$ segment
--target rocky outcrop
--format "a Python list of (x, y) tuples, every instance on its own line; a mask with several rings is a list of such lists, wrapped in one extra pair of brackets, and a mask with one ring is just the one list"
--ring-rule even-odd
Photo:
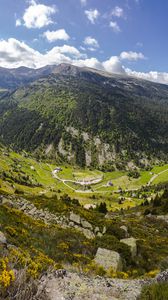
[(105, 278), (98, 276), (94, 277), (90, 277), (83, 274), (79, 274), (75, 272), (67, 272), (66, 276), (60, 277), (54, 274), (49, 274), (42, 277), (39, 284), (39, 287), (44, 286), (46, 291), (47, 291), (47, 295), (50, 300), (110, 300), (137, 300), (140, 294), (143, 283), (139, 280), (129, 280), (115, 279)]
[(98, 248), (96, 255), (94, 259), (97, 264), (102, 266), (106, 271), (110, 269), (111, 267), (115, 272), (118, 271), (122, 271), (122, 261), (119, 253), (115, 251), (109, 250), (102, 248)]
[(136, 239), (132, 237), (128, 238), (122, 239), (119, 241), (129, 246), (130, 248), (130, 250), (133, 258), (134, 257), (137, 255), (137, 248)]
[(94, 229), (91, 223), (90, 223), (79, 215), (71, 211), (69, 217), (62, 214), (49, 212), (48, 209), (39, 209), (32, 203), (21, 197), (19, 198), (15, 198), (11, 199), (9, 198), (1, 197), (0, 202), (1, 205), (5, 204), (16, 208), (20, 210), (26, 214), (27, 215), (37, 220), (41, 220), (42, 221), (46, 224), (57, 224), (64, 228), (74, 228), (78, 230), (84, 234), (88, 239), (93, 239), (97, 233), (97, 235), (99, 235), (105, 233), (105, 228), (103, 229), (103, 233), (100, 232), (100, 228), (98, 226), (95, 232)]

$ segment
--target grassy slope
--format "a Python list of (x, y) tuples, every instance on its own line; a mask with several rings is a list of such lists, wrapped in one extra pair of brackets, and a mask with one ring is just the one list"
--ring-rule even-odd
[[(67, 181), (66, 185), (52, 176), (51, 172), (57, 165), (37, 161), (30, 156), (24, 153), (20, 154), (10, 151), (9, 153), (2, 147), (0, 154), (0, 172), (6, 171), (13, 174), (13, 178), (9, 180), (7, 178), (2, 180), (2, 176), (0, 176), (0, 190), (13, 195), (16, 189), (23, 193), (35, 195), (44, 194), (51, 196), (60, 190), (59, 194), (68, 193), (73, 198), (78, 198), (82, 204), (97, 204), (105, 200), (109, 208), (117, 209), (135, 206), (136, 204), (140, 203), (138, 199), (133, 199), (129, 198), (122, 204), (118, 205), (118, 196), (113, 193), (120, 187), (124, 189), (134, 189), (139, 188), (144, 185), (152, 178), (153, 174), (157, 174), (167, 169), (168, 169), (168, 165), (156, 166), (150, 171), (140, 171), (141, 176), (137, 179), (129, 179), (126, 172), (122, 171), (117, 171), (104, 173), (96, 170), (92, 171), (88, 169), (73, 168), (68, 166), (61, 166), (63, 170), (57, 174), (62, 179), (70, 180), (83, 179), (90, 179), (103, 177), (102, 181), (96, 184), (91, 185), (91, 192), (83, 193), (84, 188)], [(15, 177), (22, 173), (29, 176), (33, 182), (38, 183), (39, 186), (20, 184), (15, 181)], [(154, 183), (158, 183), (166, 181), (167, 179), (168, 172), (165, 172), (157, 177), (154, 181)], [(109, 181), (113, 183), (112, 187), (106, 186)], [(73, 189), (81, 190), (81, 192), (75, 193)]]

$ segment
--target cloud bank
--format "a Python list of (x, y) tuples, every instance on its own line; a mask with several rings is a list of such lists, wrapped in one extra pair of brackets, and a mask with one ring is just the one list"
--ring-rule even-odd
[[(128, 52), (124, 51), (118, 56), (112, 56), (107, 60), (101, 62), (95, 57), (88, 58), (86, 54), (81, 52), (75, 47), (67, 45), (53, 47), (52, 49), (43, 53), (35, 50), (26, 44), (26, 43), (13, 38), (6, 40), (0, 40), (0, 66), (8, 68), (16, 68), (22, 66), (33, 68), (39, 68), (48, 65), (57, 65), (61, 63), (67, 63), (72, 64), (83, 67), (86, 66), (88, 67), (106, 71), (112, 73), (134, 76), (139, 78), (161, 83), (168, 84), (168, 73), (162, 73), (155, 71), (147, 72), (149, 73), (138, 72), (124, 67), (123, 62), (127, 60), (128, 61), (134, 61), (140, 59), (145, 59), (144, 55), (140, 51), (139, 53), (130, 51)], [(87, 37), (90, 39), (86, 39), (86, 44), (93, 44), (97, 45), (95, 38)]]

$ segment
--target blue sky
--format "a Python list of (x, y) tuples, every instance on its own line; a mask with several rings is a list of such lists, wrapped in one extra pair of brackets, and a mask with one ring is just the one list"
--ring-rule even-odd
[(168, 65), (167, 61), (168, 45), (167, 31), (168, 25), (168, 20), (167, 16), (168, 8), (168, 0), (60, 0), (0, 0), (0, 66), (10, 68), (22, 66), (37, 68), (49, 64), (58, 64), (62, 62), (71, 63), (80, 66), (86, 66), (101, 69), (109, 72), (127, 74), (136, 76), (159, 82), (168, 83)]

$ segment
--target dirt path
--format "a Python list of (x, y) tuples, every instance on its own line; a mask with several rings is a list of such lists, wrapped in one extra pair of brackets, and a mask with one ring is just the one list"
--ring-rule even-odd
[(156, 174), (151, 178), (147, 184), (147, 186), (151, 185), (151, 184), (157, 177), (166, 172), (168, 172), (168, 169), (165, 170), (160, 172), (161, 173)]

